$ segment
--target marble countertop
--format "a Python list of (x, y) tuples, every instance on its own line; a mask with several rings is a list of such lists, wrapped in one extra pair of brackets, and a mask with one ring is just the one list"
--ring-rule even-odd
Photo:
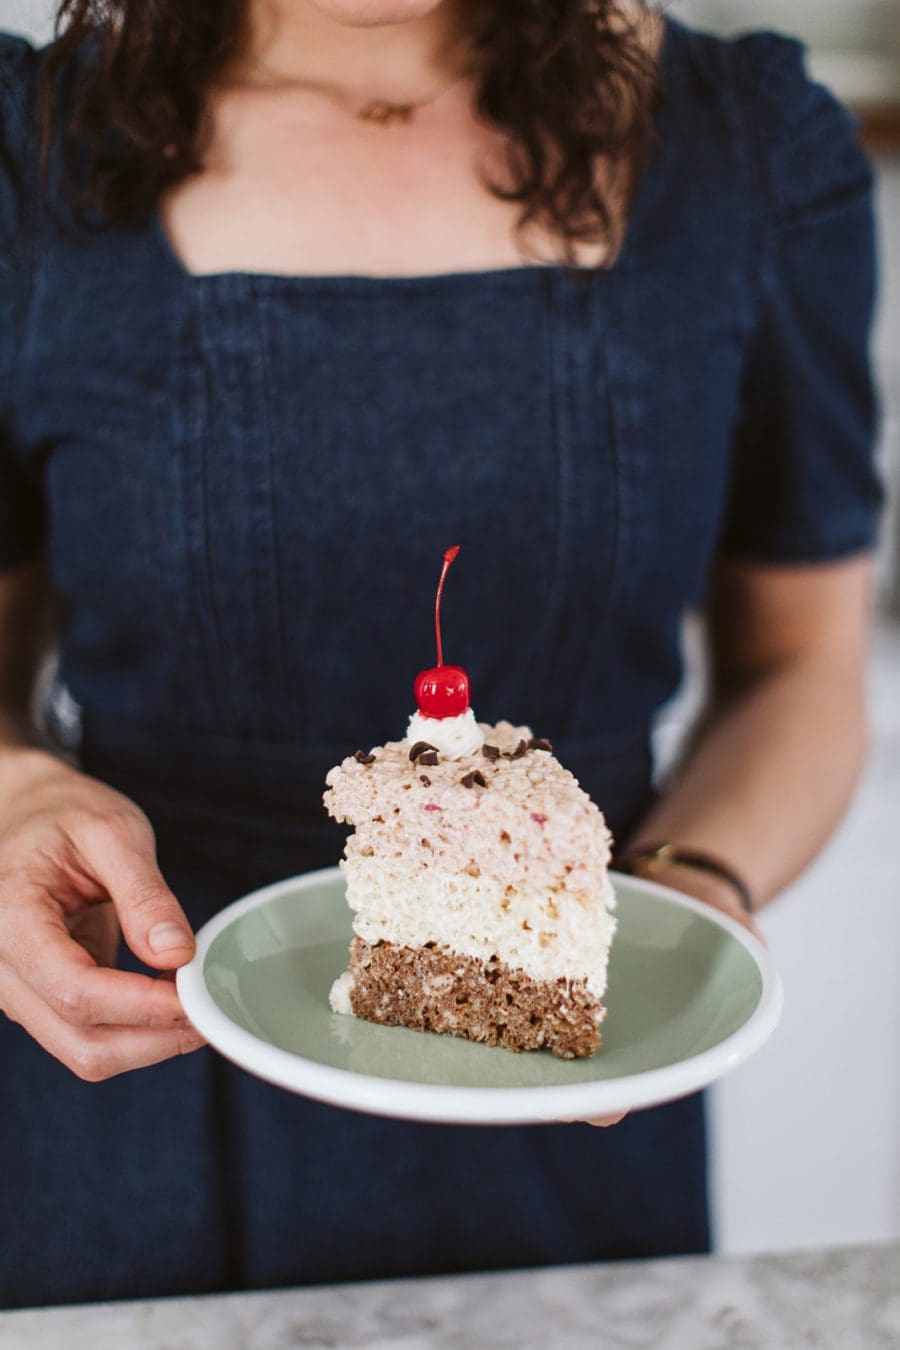
[(327, 1350), (545, 1350), (761, 1350), (896, 1350), (900, 1345), (900, 1242), (852, 1248), (747, 1257), (700, 1257), (336, 1286), (257, 1293), (20, 1311), (0, 1314), (0, 1350), (209, 1350)]

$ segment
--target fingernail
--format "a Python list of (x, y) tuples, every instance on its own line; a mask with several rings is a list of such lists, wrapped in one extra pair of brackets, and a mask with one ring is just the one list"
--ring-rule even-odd
[(184, 928), (173, 922), (167, 921), (158, 924), (151, 929), (148, 935), (148, 943), (152, 950), (157, 954), (177, 948), (190, 948), (193, 944), (193, 939)]

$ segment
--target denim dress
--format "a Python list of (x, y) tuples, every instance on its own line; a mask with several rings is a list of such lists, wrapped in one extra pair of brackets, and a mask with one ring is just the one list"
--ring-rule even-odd
[[(778, 565), (837, 559), (871, 547), (880, 494), (872, 468), (873, 402), (866, 351), (873, 292), (871, 174), (846, 111), (807, 76), (798, 44), (767, 33), (727, 43), (667, 21), (656, 145), (635, 200), (625, 247), (614, 267), (584, 276), (550, 265), (423, 277), (188, 275), (155, 216), (132, 228), (89, 230), (75, 223), (52, 166), (47, 193), (39, 188), (34, 89), (43, 55), (13, 38), (0, 40), (0, 565), (9, 569), (44, 554), (62, 606), (58, 670), (45, 699), (51, 732), (84, 769), (134, 798), (155, 826), (161, 869), (196, 927), (250, 888), (339, 859), (343, 835), (321, 807), (324, 772), (354, 748), (403, 736), (416, 672), (431, 663), (433, 583), (443, 548), (463, 546), (443, 601), (445, 655), (469, 670), (477, 717), (525, 722), (548, 738), (624, 839), (652, 797), (652, 720), (680, 682), (679, 624), (720, 556)], [(78, 1081), (7, 1020), (0, 1027), (0, 1302), (8, 1306), (704, 1251), (709, 1243), (702, 1098), (635, 1113), (618, 1127), (455, 1128), (378, 1119), (314, 1103), (254, 1080), (208, 1050), (93, 1086)]]

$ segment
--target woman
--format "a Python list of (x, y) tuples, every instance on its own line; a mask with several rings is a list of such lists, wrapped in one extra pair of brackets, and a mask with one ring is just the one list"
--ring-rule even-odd
[[(701, 1099), (633, 1115), (614, 1128), (452, 1129), (360, 1117), (288, 1096), (196, 1049), (169, 977), (193, 952), (192, 931), (232, 897), (278, 877), (336, 861), (341, 839), (320, 808), (323, 772), (350, 748), (399, 734), (427, 648), (429, 591), (420, 585), (449, 538), (469, 557), (446, 600), (445, 631), (470, 670), (478, 716), (526, 721), (550, 738), (633, 850), (661, 840), (709, 854), (725, 871), (669, 859), (654, 875), (749, 923), (741, 892), (762, 906), (812, 857), (844, 809), (862, 756), (864, 655), (877, 487), (871, 467), (872, 401), (866, 354), (873, 284), (870, 174), (845, 111), (806, 76), (797, 44), (768, 34), (725, 43), (648, 13), (585, 0), (249, 0), (226, 5), (66, 0), (59, 44), (47, 54), (4, 39), (2, 73), (2, 599), (5, 737), (0, 767), (0, 987), (3, 1077), (0, 1297), (8, 1305), (704, 1250), (708, 1243)], [(674, 783), (654, 801), (648, 729), (679, 679), (678, 626), (685, 607), (706, 595), (711, 619), (714, 689), (700, 735)], [(47, 701), (52, 743), (40, 746), (27, 706), (40, 653), (55, 637), (61, 662)], [(120, 924), (126, 969), (111, 969)]]

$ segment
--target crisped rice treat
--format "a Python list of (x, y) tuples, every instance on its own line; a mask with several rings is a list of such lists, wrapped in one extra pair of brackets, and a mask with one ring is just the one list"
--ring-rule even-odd
[[(546, 1049), (565, 1059), (590, 1055), (599, 1047), (609, 950), (615, 929), (614, 897), (608, 874), (611, 839), (600, 810), (554, 756), (548, 742), (534, 739), (529, 726), (475, 724), (470, 709), (467, 717), (445, 718), (439, 735), (421, 715), (412, 717), (409, 737), (349, 757), (329, 772), (324, 802), (331, 816), (354, 827), (341, 864), (354, 917), (349, 970), (334, 983), (332, 1007), (376, 1022), (454, 1035), (515, 1051)], [(461, 734), (476, 744), (459, 754)], [(433, 739), (412, 739), (424, 728)]]

